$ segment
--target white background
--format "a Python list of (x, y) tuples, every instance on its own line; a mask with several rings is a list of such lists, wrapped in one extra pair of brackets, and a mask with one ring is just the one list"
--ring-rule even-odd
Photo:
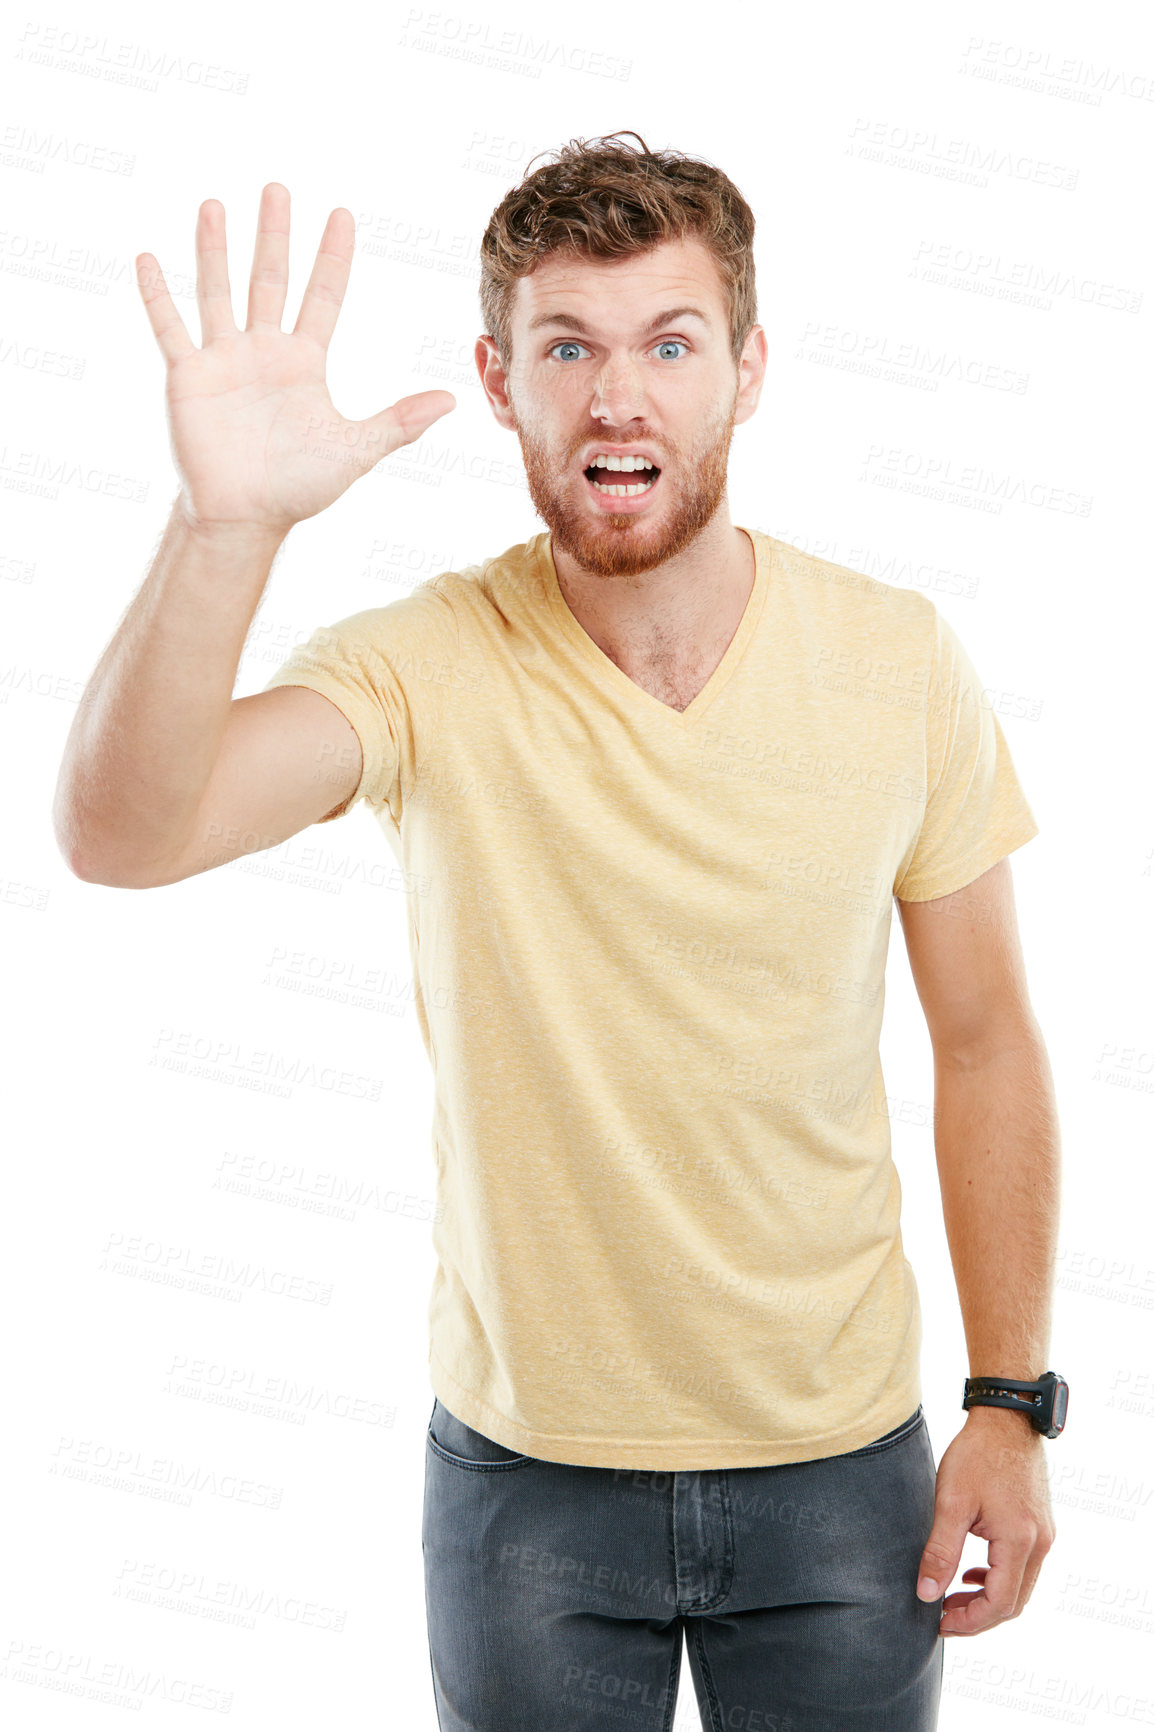
[[(730, 8), (278, 8), (272, 20), (210, 0), (179, 19), (131, 4), (11, 12), (0, 39), (2, 78), (0, 681), (7, 831), (0, 863), (6, 1013), (5, 1391), (0, 1689), (11, 1725), (29, 1728), (204, 1724), (215, 1708), (240, 1728), (435, 1728), (421, 1575), (420, 1510), (428, 1410), (425, 1310), (432, 1273), (431, 1076), (412, 1009), (403, 893), (396, 864), (367, 808), (211, 874), (145, 893), (83, 884), (64, 865), (49, 821), (55, 779), (77, 698), (146, 571), (176, 490), (163, 410), (163, 365), (134, 282), (133, 256), (154, 252), (195, 341), (195, 213), (206, 196), (226, 205), (234, 305), (242, 324), (260, 188), (275, 178), (292, 192), (290, 330), (328, 211), (343, 204), (357, 216), (357, 252), (327, 375), (338, 408), (362, 417), (413, 391), (447, 386), (459, 407), (287, 539), (249, 638), (236, 695), (254, 692), (312, 627), (401, 596), (424, 576), (493, 554), (537, 531), (514, 436), (495, 425), (474, 373), (478, 241), (493, 207), (535, 154), (621, 127), (722, 165), (756, 211), (759, 309), (771, 356), (761, 408), (734, 436), (731, 517), (932, 599), (958, 631), (995, 703), (1041, 834), (1012, 858), (1031, 991), (1055, 1072), (1066, 1160), (1051, 1363), (1073, 1386), (1067, 1434), (1047, 1448), (1059, 1536), (1024, 1615), (980, 1637), (947, 1642), (941, 1727), (1151, 1724), (1154, 1373), (1148, 1167), (1154, 1048), (1148, 986), (1154, 832), (1149, 801), (1150, 224), (1154, 34), (1133, 4)], [(895, 916), (883, 1050), (908, 1252), (921, 1286), (924, 1395), (936, 1457), (960, 1426), (965, 1350), (932, 1159), (932, 1059)], [(699, 1724), (687, 1667), (674, 1724)]]

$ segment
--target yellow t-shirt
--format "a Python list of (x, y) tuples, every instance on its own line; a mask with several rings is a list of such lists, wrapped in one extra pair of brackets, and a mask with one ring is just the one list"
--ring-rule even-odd
[(884, 584), (748, 529), (756, 554), (756, 580), (739, 627), (714, 674), (682, 713), (640, 688), (591, 640), (562, 597), (546, 531), (480, 565), (428, 579), (407, 596), (318, 629), (265, 685), (304, 684), (331, 698), (360, 736), (365, 765), (349, 805), (366, 799), (406, 872), (416, 1011), (435, 1077), (432, 1135), (439, 1204), (428, 1328), (433, 1393), (459, 1418), (512, 1450), (571, 1464), (671, 1471), (783, 1464), (848, 1452), (894, 1428), (920, 1403), (920, 1304), (899, 1228), (900, 1196), (878, 1047), (893, 896), (922, 901), (961, 888), (1037, 833), (997, 719), (958, 637), (924, 594)]

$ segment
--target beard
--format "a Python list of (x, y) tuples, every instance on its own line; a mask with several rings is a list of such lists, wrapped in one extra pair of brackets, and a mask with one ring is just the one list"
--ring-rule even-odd
[(712, 520), (725, 494), (729, 450), (736, 419), (737, 388), (727, 408), (703, 428), (688, 450), (641, 433), (623, 437), (601, 428), (606, 444), (650, 446), (666, 453), (659, 484), (664, 494), (654, 512), (631, 514), (602, 511), (588, 500), (585, 477), (575, 463), (581, 449), (589, 443), (588, 431), (566, 454), (557, 454), (522, 421), (509, 400), (525, 466), (529, 494), (536, 510), (551, 532), (552, 542), (589, 573), (607, 577), (639, 575), (664, 563), (686, 549)]

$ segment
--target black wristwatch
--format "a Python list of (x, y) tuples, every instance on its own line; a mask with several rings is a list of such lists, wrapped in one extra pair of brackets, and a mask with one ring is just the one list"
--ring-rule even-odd
[(1050, 1439), (1057, 1437), (1064, 1429), (1068, 1404), (1068, 1386), (1064, 1378), (1051, 1370), (1035, 1381), (1024, 1381), (1005, 1378), (983, 1377), (965, 1379), (962, 1407), (966, 1409), (976, 1405), (991, 1405), (1022, 1410), (1034, 1428)]

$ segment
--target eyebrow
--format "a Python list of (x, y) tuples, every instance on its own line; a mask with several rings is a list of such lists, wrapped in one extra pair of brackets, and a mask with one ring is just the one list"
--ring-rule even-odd
[[(656, 315), (645, 328), (642, 334), (648, 335), (665, 325), (690, 317), (695, 318), (710, 329), (711, 323), (708, 314), (693, 306), (683, 306), (664, 310)], [(528, 330), (532, 332), (547, 325), (553, 325), (568, 329), (583, 335), (588, 334), (581, 320), (572, 314), (558, 312), (539, 315), (529, 323)]]

